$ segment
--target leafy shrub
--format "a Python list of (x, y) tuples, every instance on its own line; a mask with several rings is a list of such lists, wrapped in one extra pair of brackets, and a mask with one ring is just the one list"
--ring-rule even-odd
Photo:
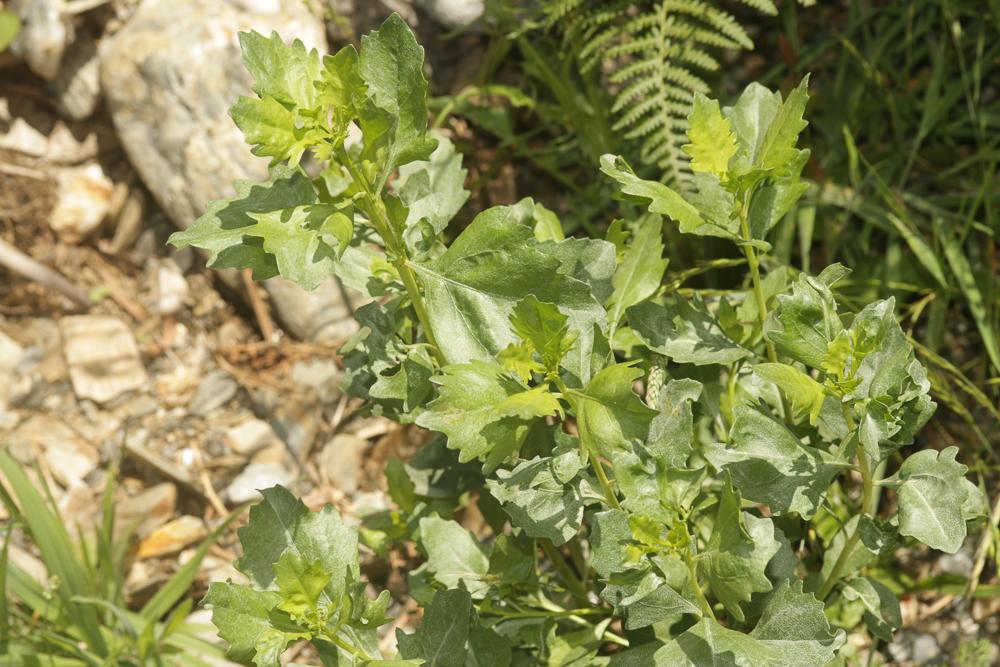
[[(830, 287), (849, 273), (837, 264), (812, 277), (783, 266), (761, 275), (769, 230), (805, 190), (799, 176), (809, 152), (796, 147), (808, 93), (805, 80), (785, 98), (758, 85), (750, 86), (731, 109), (697, 95), (685, 147), (694, 188), (689, 197), (635, 175), (623, 159), (607, 154), (601, 169), (644, 214), (611, 226), (605, 239), (565, 238), (555, 214), (528, 200), (483, 211), (448, 244), (445, 227), (464, 201), (462, 161), (445, 138), (427, 134), (422, 50), (398, 15), (353, 46), (328, 57), (251, 32), (241, 38), (256, 97), (239, 99), (232, 115), (258, 154), (274, 158), (269, 182), (238, 184), (236, 198), (218, 203), (172, 243), (207, 248), (212, 267), (251, 267), (259, 279), (281, 274), (309, 288), (332, 275), (376, 298), (356, 313), (362, 329), (343, 349), (349, 387), (385, 415), (441, 433), (410, 462), (388, 467), (389, 489), (400, 510), (370, 517), (361, 535), (375, 548), (414, 539), (427, 560), (409, 575), (410, 593), (426, 610), (415, 634), (397, 631), (399, 657), (383, 658), (375, 630), (386, 622), (389, 595), (366, 596), (357, 561), (357, 534), (330, 508), (314, 514), (282, 488), (268, 489), (240, 535), (246, 554), (237, 564), (251, 585), (213, 584), (207, 600), (234, 659), (273, 666), (289, 643), (309, 639), (326, 664), (407, 664), (826, 665), (845, 642), (845, 631), (830, 627), (824, 605), (855, 605), (872, 635), (887, 640), (900, 622), (898, 600), (865, 569), (907, 537), (952, 553), (962, 545), (969, 521), (983, 515), (984, 499), (956, 460), (957, 448), (900, 455), (934, 411), (926, 375), (895, 318), (892, 299), (871, 303), (852, 316), (841, 315)], [(741, 249), (750, 285), (745, 292), (713, 298), (681, 289), (686, 273), (666, 282), (661, 232), (666, 217), (687, 234), (725, 238)], [(483, 542), (449, 517), (473, 498), (495, 534)], [(896, 494), (892, 512), (879, 512), (884, 488)], [(362, 139), (348, 140), (352, 122)]]

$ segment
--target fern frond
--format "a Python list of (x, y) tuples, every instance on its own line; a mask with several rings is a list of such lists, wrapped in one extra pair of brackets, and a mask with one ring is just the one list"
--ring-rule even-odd
[[(688, 159), (680, 147), (686, 143), (687, 117), (695, 92), (709, 93), (706, 75), (720, 68), (717, 51), (753, 48), (752, 40), (738, 20), (713, 0), (544, 0), (546, 16), (562, 31), (566, 45), (575, 52), (580, 70), (585, 73), (599, 68), (615, 96), (610, 111), (616, 118), (613, 129), (638, 144), (640, 162), (660, 168), (662, 179), (682, 188), (689, 184)], [(767, 14), (778, 13), (773, 0), (732, 0)]]

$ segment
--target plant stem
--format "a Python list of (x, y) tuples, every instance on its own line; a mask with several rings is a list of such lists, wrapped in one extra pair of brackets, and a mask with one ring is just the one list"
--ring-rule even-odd
[(610, 481), (596, 452), (590, 452), (589, 458), (593, 469), (608, 502), (614, 509), (621, 509), (621, 506), (611, 485)]
[(354, 162), (344, 148), (340, 146), (337, 151), (338, 160), (347, 169), (355, 183), (364, 191), (364, 203), (362, 210), (384, 241), (392, 263), (397, 270), (404, 285), (420, 325), (438, 363), (443, 366), (447, 363), (436, 341), (430, 325), (430, 319), (415, 275), (408, 262), (405, 243), (389, 219), (382, 201), (373, 191), (371, 185), (363, 172)]
[(744, 205), (740, 208), (740, 220), (742, 236), (745, 242), (742, 247), (745, 256), (750, 270), (755, 298), (758, 306), (758, 315), (769, 361), (777, 363), (778, 359), (775, 347), (772, 342), (763, 335), (763, 330), (768, 314), (766, 300), (763, 291), (759, 268), (759, 259), (754, 246), (750, 243), (752, 239), (748, 219), (748, 212), (750, 197), (750, 192), (746, 196)]
[[(861, 519), (875, 511), (873, 505), (875, 482), (873, 478), (870, 462), (862, 444), (858, 441), (857, 446), (858, 465), (862, 478), (862, 488), (861, 511), (858, 521), (851, 534), (846, 540), (844, 546), (828, 576), (817, 592), (817, 597), (821, 602), (827, 598), (842, 574), (852, 553), (860, 540), (860, 529)], [(856, 429), (855, 421), (848, 407), (845, 403), (842, 407), (849, 429)], [(853, 437), (857, 438), (856, 433)]]
[(567, 587), (573, 595), (577, 599), (585, 604), (589, 603), (587, 596), (587, 591), (585, 586), (579, 578), (575, 575), (570, 567), (553, 543), (548, 539), (540, 539), (539, 542), (543, 550), (548, 557), (567, 583)]
[(689, 552), (685, 552), (683, 559), (687, 568), (691, 584), (691, 587), (700, 606), (705, 614), (714, 621), (715, 617), (714, 612), (710, 604), (705, 596), (700, 584), (699, 584), (696, 570), (692, 556)]

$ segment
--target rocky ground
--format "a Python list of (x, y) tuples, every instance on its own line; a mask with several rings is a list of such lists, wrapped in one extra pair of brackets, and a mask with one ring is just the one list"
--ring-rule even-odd
[[(483, 42), (474, 32), (445, 43), (442, 35), (476, 16), (476, 2), (377, 0), (339, 0), (328, 4), (298, 0), (8, 0), (7, 5), (22, 14), (26, 25), (11, 50), (0, 55), (0, 259), (0, 429), (4, 445), (19, 461), (36, 464), (68, 524), (85, 526), (94, 521), (109, 466), (120, 465), (117, 509), (121, 525), (138, 524), (134, 563), (127, 582), (127, 596), (138, 604), (191, 555), (194, 546), (234, 507), (256, 497), (256, 489), (279, 483), (290, 487), (315, 508), (331, 501), (348, 516), (387, 506), (381, 472), (388, 457), (406, 457), (419, 443), (419, 435), (361, 411), (361, 404), (340, 393), (339, 344), (355, 330), (350, 312), (364, 299), (332, 281), (310, 294), (277, 279), (256, 286), (246, 276), (206, 270), (201, 256), (165, 245), (171, 231), (190, 224), (210, 200), (229, 195), (233, 179), (263, 177), (266, 163), (252, 156), (226, 113), (231, 102), (248, 87), (234, 35), (240, 30), (276, 31), (321, 49), (367, 31), (394, 9), (420, 28), (439, 89), (452, 91), (472, 70)], [(912, 595), (903, 605), (908, 627), (884, 653), (895, 665), (945, 663), (966, 638), (998, 633), (995, 598), (964, 606), (935, 594), (929, 601)], [(197, 585), (234, 576), (235, 535), (228, 535), (210, 552)], [(482, 180), (487, 201), (512, 200), (516, 193), (507, 167)], [(958, 574), (972, 570), (972, 546), (949, 566)]]

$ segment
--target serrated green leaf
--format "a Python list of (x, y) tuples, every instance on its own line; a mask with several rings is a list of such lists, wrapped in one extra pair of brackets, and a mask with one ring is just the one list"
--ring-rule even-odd
[[(214, 268), (251, 268), (255, 279), (262, 280), (278, 275), (279, 269), (275, 255), (264, 248), (264, 239), (269, 233), (262, 230), (254, 216), (275, 213), (279, 223), (284, 211), (301, 211), (295, 216), (300, 226), (279, 227), (282, 237), (293, 237), (296, 241), (295, 252), (302, 260), (302, 265), (291, 267), (291, 272), (310, 283), (322, 274), (329, 276), (337, 254), (333, 245), (323, 238), (338, 238), (339, 231), (335, 222), (333, 235), (323, 229), (326, 218), (310, 219), (307, 213), (316, 202), (316, 191), (307, 176), (279, 165), (272, 168), (270, 181), (263, 183), (236, 181), (236, 195), (233, 199), (212, 201), (204, 214), (187, 229), (173, 234), (168, 241), (179, 248), (195, 246), (209, 251), (208, 265)], [(298, 261), (285, 253), (285, 262)], [(273, 249), (279, 243), (276, 239), (269, 245)]]
[(261, 98), (240, 97), (230, 110), (230, 115), (243, 134), (247, 143), (253, 146), (252, 152), (256, 155), (288, 161), (293, 167), (298, 164), (304, 152), (310, 144), (307, 128), (297, 126), (295, 114), (270, 96)]
[(750, 601), (753, 593), (772, 590), (772, 585), (765, 573), (769, 560), (780, 550), (780, 543), (775, 536), (777, 529), (770, 519), (760, 518), (741, 511), (741, 497), (727, 480), (721, 495), (714, 525), (707, 549), (699, 555), (698, 570), (705, 578), (712, 592), (734, 618), (742, 622), (745, 618), (740, 603)]
[(617, 327), (628, 308), (652, 296), (660, 286), (668, 261), (662, 257), (664, 247), (662, 242), (661, 221), (658, 216), (645, 216), (639, 222), (613, 278), (614, 291), (607, 303), (609, 322), (612, 328)]
[(686, 468), (694, 439), (694, 426), (692, 404), (698, 400), (703, 388), (702, 383), (689, 379), (668, 381), (660, 390), (655, 404), (651, 406), (658, 412), (651, 421), (646, 444), (646, 448), (652, 456), (666, 466), (676, 468)]
[(497, 478), (488, 480), (487, 485), (491, 493), (502, 505), (514, 525), (522, 529), (528, 536), (549, 539), (556, 545), (563, 544), (576, 535), (581, 525), (584, 504), (579, 483), (571, 481), (582, 466), (578, 452), (571, 450), (553, 457), (541, 457), (521, 462), (512, 471), (498, 470), (496, 474)]
[(730, 436), (732, 447), (717, 443), (706, 446), (705, 455), (715, 468), (727, 471), (740, 495), (754, 502), (766, 503), (776, 515), (794, 511), (807, 519), (811, 518), (820, 507), (834, 477), (850, 465), (821, 450), (804, 445), (782, 424), (754, 409), (739, 407), (736, 412)]
[(615, 613), (623, 618), (625, 628), (629, 630), (639, 629), (681, 614), (690, 614), (701, 615), (701, 610), (668, 585), (659, 575), (651, 570), (644, 573), (631, 573), (623, 576), (613, 577), (600, 596), (615, 607)]
[(422, 223), (428, 224), (432, 239), (442, 232), (468, 199), (469, 193), (464, 186), (467, 171), (462, 167), (462, 155), (456, 152), (453, 142), (442, 135), (435, 135), (439, 143), (427, 161), (415, 161), (400, 167), (398, 177), (393, 185), (408, 212), (405, 222), (405, 237), (410, 247), (416, 249), (420, 238), (418, 226)]
[(601, 578), (608, 578), (613, 572), (621, 571), (627, 552), (627, 547), (632, 538), (632, 534), (629, 525), (629, 515), (622, 510), (613, 509), (595, 513), (589, 523), (591, 552), (592, 557), (591, 565)]
[(894, 631), (902, 625), (901, 613), (899, 601), (895, 594), (883, 584), (875, 580), (863, 577), (858, 577), (845, 584), (842, 590), (843, 596), (849, 600), (860, 600), (865, 609), (864, 616), (865, 624), (875, 637), (888, 642), (892, 641)]
[(582, 391), (573, 390), (571, 394), (575, 408), (580, 438), (588, 450), (611, 459), (616, 451), (626, 449), (635, 441), (643, 442), (648, 434), (649, 424), (656, 413), (645, 405), (632, 389), (632, 383), (642, 375), (642, 370), (629, 363), (610, 366), (597, 373)]
[(545, 369), (552, 373), (557, 373), (562, 359), (575, 343), (576, 334), (569, 331), (567, 316), (561, 313), (555, 305), (541, 302), (533, 295), (529, 295), (516, 304), (511, 315), (511, 324), (514, 330), (521, 339), (529, 342), (542, 360)]
[(560, 262), (559, 272), (587, 284), (598, 303), (605, 303), (613, 291), (612, 279), (616, 271), (616, 252), (613, 244), (597, 239), (588, 239), (571, 237), (560, 241), (546, 241), (538, 244), (537, 249), (544, 254), (554, 257)]
[(780, 170), (795, 162), (800, 152), (796, 147), (799, 134), (808, 124), (803, 117), (808, 98), (808, 74), (783, 102), (768, 126), (755, 161), (755, 166), (767, 170)]
[(801, 583), (784, 582), (774, 593), (753, 631), (748, 634), (724, 627), (712, 619), (704, 618), (676, 638), (663, 645), (651, 644), (628, 651), (614, 658), (610, 664), (614, 667), (638, 667), (643, 664), (659, 667), (722, 665), (737, 667), (825, 667), (833, 658), (846, 639), (842, 631), (833, 632), (823, 612), (823, 605), (811, 594), (802, 593)]
[(308, 563), (319, 562), (330, 578), (324, 589), (328, 598), (335, 602), (342, 599), (350, 582), (359, 580), (359, 573), (356, 530), (346, 526), (332, 506), (328, 505), (320, 512), (310, 512), (303, 503), (282, 487), (277, 486), (261, 490), (263, 500), (251, 508), (249, 524), (237, 531), (245, 553), (235, 564), (238, 570), (247, 575), (253, 584), (261, 589), (269, 589), (277, 576), (275, 565), (286, 551)]
[(281, 600), (280, 594), (272, 591), (261, 591), (237, 584), (212, 582), (204, 602), (212, 609), (212, 621), (219, 631), (219, 636), (228, 643), (227, 656), (234, 660), (245, 662), (254, 661), (257, 665), (278, 666), (276, 651), (276, 646), (281, 645), (281, 651), (290, 642), (308, 635), (304, 633), (286, 633), (273, 628), (269, 615)]
[(714, 364), (728, 364), (751, 355), (750, 351), (740, 346), (727, 336), (716, 319), (700, 299), (687, 300), (675, 295), (665, 297), (663, 304), (647, 302), (634, 306), (628, 310), (627, 317), (631, 327), (649, 349), (680, 363), (689, 363), (697, 365)]
[(955, 553), (960, 549), (967, 533), (966, 521), (979, 515), (985, 505), (981, 492), (973, 483), (965, 478), (968, 468), (955, 460), (959, 449), (953, 446), (940, 451), (928, 450), (916, 452), (905, 460), (897, 473), (881, 483), (896, 489), (898, 496), (900, 533), (917, 539), (931, 547), (949, 553)]
[[(626, 199), (644, 205), (650, 213), (664, 215), (678, 223), (681, 232), (705, 236), (715, 236), (732, 239), (738, 238), (734, 232), (738, 225), (737, 221), (734, 227), (728, 217), (724, 221), (717, 218), (705, 218), (698, 208), (687, 201), (678, 193), (660, 182), (638, 178), (623, 158), (608, 154), (601, 157), (601, 171), (619, 183), (621, 191)], [(706, 196), (716, 204), (711, 208), (718, 209), (723, 204), (721, 191)]]
[(435, 517), (427, 517), (420, 520), (420, 542), (428, 557), (428, 565), (436, 580), (447, 588), (462, 587), (476, 599), (482, 599), (489, 589), (489, 585), (486, 579), (489, 568), (489, 550), (485, 547), (469, 532), (456, 522)]
[(316, 82), (320, 77), (321, 64), (319, 54), (315, 49), (307, 50), (301, 41), (296, 39), (290, 44), (286, 44), (275, 31), (268, 39), (255, 31), (238, 33), (243, 55), (244, 64), (254, 80), (252, 90), (262, 97), (270, 97), (284, 105), (310, 109), (314, 108), (316, 97)]
[(493, 208), (479, 214), (440, 258), (428, 263), (412, 264), (425, 286), (425, 298), (431, 326), (437, 339), (450, 341), (442, 350), (449, 363), (461, 363), (475, 359), (491, 362), (497, 353), (516, 341), (509, 319), (516, 304), (528, 295), (533, 295), (543, 302), (555, 304), (568, 318), (571, 330), (580, 332), (575, 346), (562, 363), (580, 379), (590, 377), (591, 355), (594, 345), (594, 324), (604, 324), (605, 310), (596, 302), (587, 284), (562, 273), (561, 261), (538, 250), (532, 229), (527, 223), (533, 214), (533, 203), (528, 199), (513, 206)]
[(422, 659), (424, 667), (466, 667), (467, 643), (469, 639), (470, 614), (472, 610), (472, 601), (468, 592), (461, 590), (441, 590), (436, 593), (432, 602), (425, 612), (423, 620), (417, 630), (412, 634), (407, 635), (401, 629), (397, 629), (396, 636), (401, 656), (406, 659)]
[[(439, 386), (438, 396), (416, 420), (419, 425), (445, 434), (448, 438), (448, 448), (460, 450), (460, 462), (466, 462), (486, 455), (500, 443), (521, 442), (527, 434), (530, 419), (557, 413), (561, 409), (553, 396), (540, 388), (528, 390), (504, 372), (500, 366), (478, 361), (469, 363), (445, 366), (435, 381)], [(515, 446), (507, 455), (517, 451)]]
[(780, 93), (771, 91), (755, 82), (748, 85), (738, 99), (734, 106), (723, 109), (723, 114), (730, 122), (737, 139), (738, 148), (730, 167), (733, 172), (740, 175), (747, 174), (758, 162), (765, 136), (782, 104)]
[(708, 172), (722, 178), (727, 174), (729, 161), (737, 151), (737, 142), (729, 120), (722, 115), (718, 101), (709, 99), (702, 94), (695, 93), (692, 110), (688, 118), (688, 128), (687, 135), (691, 143), (681, 147), (691, 158), (691, 169), (696, 172)]
[(380, 190), (391, 172), (396, 168), (416, 159), (427, 159), (436, 146), (436, 141), (426, 136), (427, 120), (427, 82), (423, 73), (424, 50), (417, 42), (411, 29), (398, 14), (392, 13), (377, 30), (361, 37), (359, 72), (366, 85), (372, 104), (386, 115), (382, 120), (363, 116), (361, 125), (367, 152), (378, 144), (386, 148), (385, 159), (375, 189)]
[[(318, 610), (320, 599), (325, 597), (324, 591), (330, 580), (330, 574), (325, 571), (320, 560), (308, 562), (293, 550), (286, 550), (274, 565), (275, 579), (281, 599), (277, 607), (287, 613), (295, 620), (305, 621), (310, 615), (315, 615)], [(330, 604), (330, 599), (324, 599), (325, 604)]]
[[(833, 282), (827, 282), (823, 276), (813, 277), (802, 274), (792, 288), (791, 294), (777, 296), (778, 305), (770, 314), (764, 329), (766, 337), (773, 342), (780, 353), (813, 368), (821, 369), (827, 356), (828, 347), (844, 328), (837, 313), (837, 305), (830, 288)], [(831, 279), (840, 275), (832, 272), (826, 275)]]
[(793, 366), (779, 363), (761, 363), (753, 367), (754, 373), (765, 380), (774, 383), (788, 400), (791, 407), (793, 421), (797, 423), (808, 417), (810, 424), (815, 425), (817, 419), (822, 408), (825, 397), (825, 391), (823, 386), (811, 377)]

